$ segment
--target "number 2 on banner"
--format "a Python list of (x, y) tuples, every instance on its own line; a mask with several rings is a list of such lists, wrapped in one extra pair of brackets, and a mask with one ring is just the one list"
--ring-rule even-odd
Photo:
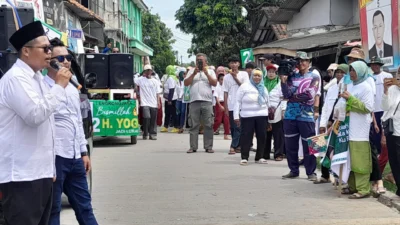
[(94, 130), (95, 133), (100, 132), (100, 129), (98, 128), (100, 124), (100, 119), (98, 118), (93, 118), (93, 122), (94, 122), (93, 126)]
[(242, 54), (246, 57), (244, 63), (250, 62), (249, 61), (250, 57), (250, 52), (248, 51), (246, 51)]

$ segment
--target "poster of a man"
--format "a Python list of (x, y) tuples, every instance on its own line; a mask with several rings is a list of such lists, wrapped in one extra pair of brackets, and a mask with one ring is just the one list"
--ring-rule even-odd
[[(385, 42), (385, 28), (387, 33), (391, 34), (390, 30), (392, 29), (390, 27), (386, 28), (385, 23), (385, 17), (382, 11), (380, 10), (376, 10), (373, 15), (372, 18), (372, 28), (374, 40), (372, 48), (370, 48), (369, 53), (369, 57), (371, 58), (375, 56), (379, 57), (380, 58), (384, 58), (393, 56), (393, 49), (392, 45)], [(386, 18), (387, 19), (391, 20), (390, 16), (389, 18)]]

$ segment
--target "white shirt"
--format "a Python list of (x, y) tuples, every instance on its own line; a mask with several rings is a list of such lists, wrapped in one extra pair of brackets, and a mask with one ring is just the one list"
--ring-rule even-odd
[[(350, 112), (349, 131), (349, 141), (369, 141), (370, 125), (372, 121), (371, 113), (363, 114), (354, 112)], [(368, 82), (363, 82), (357, 85), (351, 85), (353, 84), (348, 85), (348, 91), (355, 97), (364, 103), (365, 107), (371, 112), (373, 112), (374, 106), (374, 96), (371, 90), (371, 86)]]
[[(237, 91), (239, 88), (239, 86), (231, 74), (228, 74), (224, 76), (223, 83), (223, 88), (224, 92), (228, 93), (228, 103), (227, 101), (229, 111), (233, 111), (235, 107), (236, 97)], [(249, 77), (247, 72), (239, 71), (239, 74), (238, 72), (237, 77), (241, 84), (242, 84), (249, 81)], [(226, 98), (224, 101), (226, 102)]]
[[(322, 109), (321, 117), (320, 122), (320, 127), (328, 128), (327, 127), (327, 123), (328, 125), (330, 115), (331, 115), (334, 108), (334, 106), (339, 94), (339, 85), (337, 82), (331, 85), (327, 91), (327, 93), (325, 97), (325, 101), (323, 106)], [(342, 83), (343, 79), (342, 79), (340, 83)]]
[(376, 94), (376, 87), (374, 78), (371, 77), (371, 76), (367, 76), (369, 77), (364, 81), (368, 84), (369, 84), (372, 90), (373, 96), (377, 95)]
[[(259, 91), (249, 82), (247, 82), (242, 84), (239, 88), (237, 92), (235, 105), (233, 114), (235, 120), (241, 117), (245, 118), (263, 116), (268, 116), (269, 97), (267, 89), (264, 86), (264, 97), (263, 95), (264, 100), (261, 106), (258, 102)], [(240, 112), (240, 117), (238, 116)]]
[[(164, 85), (164, 98), (169, 95), (170, 89), (174, 89), (174, 92), (172, 100), (177, 100), (178, 98), (178, 94), (176, 90), (177, 85), (177, 81), (171, 75), (166, 78)], [(164, 99), (167, 101), (168, 101), (168, 98)]]
[[(213, 98), (212, 89), (212, 87), (207, 77), (204, 73), (205, 72), (200, 72), (195, 75), (194, 76), (192, 83), (190, 86), (190, 103), (192, 102), (199, 101), (203, 101), (212, 102)], [(208, 74), (214, 79), (216, 79), (215, 71), (208, 69)], [(192, 75), (194, 73), (194, 69), (191, 69), (188, 73), (186, 78), (184, 79), (189, 79)]]
[(216, 97), (218, 98), (219, 102), (223, 102), (224, 100), (224, 92), (222, 86), (222, 84), (221, 86), (219, 82), (218, 82), (216, 87), (215, 88), (214, 93), (213, 95), (215, 100), (214, 100), (216, 103)]
[(286, 110), (287, 102), (282, 100), (283, 98), (283, 94), (281, 88), (281, 84), (279, 80), (279, 83), (268, 93), (269, 101), (269, 107), (273, 107), (276, 108), (274, 118), (273, 120), (270, 120), (267, 122), (272, 123), (276, 123), (282, 120), (282, 111)]
[(46, 178), (52, 178), (55, 174), (55, 153), (54, 149), (55, 127), (54, 118), (53, 114), (61, 102), (66, 102), (65, 91), (61, 86), (55, 85), (50, 90), (43, 81), (43, 77), (40, 72), (35, 72), (24, 62), (18, 59), (11, 69), (4, 75), (0, 81), (0, 153), (0, 183), (24, 181), (31, 181)]
[(183, 81), (179, 81), (175, 90), (176, 93), (177, 91), (178, 100), (181, 101), (182, 101), (184, 93), (184, 83)]
[[(217, 87), (212, 86), (211, 88), (212, 90), (213, 96), (212, 103), (214, 107), (216, 104), (216, 100), (214, 95), (216, 88)], [(218, 86), (218, 83), (217, 84)]]
[(154, 108), (158, 108), (158, 95), (162, 92), (161, 87), (161, 83), (156, 79), (152, 77), (150, 79), (146, 77), (143, 76), (136, 79), (135, 82), (140, 88), (139, 92), (140, 96), (140, 106), (146, 106)]
[(374, 75), (376, 88), (375, 103), (374, 112), (381, 112), (383, 111), (381, 107), (382, 103), (382, 97), (384, 93), (384, 79), (387, 78), (393, 78), (393, 76), (389, 73), (382, 71), (380, 74)]
[(382, 104), (381, 106), (384, 111), (384, 113), (382, 117), (382, 121), (386, 121), (387, 119), (392, 118), (393, 119), (394, 131), (393, 135), (396, 136), (400, 136), (400, 107), (399, 107), (396, 112), (396, 108), (400, 101), (400, 88), (394, 85), (388, 88), (388, 95), (383, 94), (382, 99)]
[[(84, 134), (82, 117), (81, 113), (80, 98), (78, 90), (72, 84), (68, 84), (65, 90), (67, 101), (61, 103), (54, 114), (56, 130), (55, 145), (55, 149), (56, 155), (60, 156), (64, 158), (73, 159), (73, 158), (77, 159), (81, 158), (81, 152), (87, 152), (87, 142)], [(44, 80), (50, 89), (55, 85), (55, 81), (51, 78), (45, 75)]]

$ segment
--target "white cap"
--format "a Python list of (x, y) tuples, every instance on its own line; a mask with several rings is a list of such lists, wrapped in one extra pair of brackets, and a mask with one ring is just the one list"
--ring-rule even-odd
[(334, 63), (330, 64), (330, 65), (327, 70), (336, 70), (338, 66), (338, 64)]
[(144, 66), (144, 71), (149, 70), (153, 70), (151, 65), (149, 64), (148, 64)]

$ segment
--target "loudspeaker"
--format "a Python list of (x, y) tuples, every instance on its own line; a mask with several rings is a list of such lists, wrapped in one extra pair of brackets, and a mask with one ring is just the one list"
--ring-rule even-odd
[(132, 87), (133, 87), (133, 72), (134, 58), (132, 54), (110, 54), (109, 57), (109, 70), (110, 88), (115, 89), (128, 89)]
[(97, 74), (97, 78), (96, 87), (93, 87), (97, 89), (109, 88), (109, 55), (105, 54), (86, 54), (84, 60), (84, 75), (91, 73)]
[[(9, 43), (9, 39), (14, 32), (16, 31), (13, 14), (12, 8), (7, 6), (8, 5), (2, 5), (0, 8), (0, 51), (5, 51), (8, 49), (11, 51), (15, 51), (15, 50), (11, 44)], [(23, 26), (30, 23), (34, 21), (34, 12), (33, 8), (28, 8), (19, 7), (17, 10), (20, 20)]]
[(17, 53), (3, 52), (4, 53), (0, 53), (0, 78), (10, 69), (17, 60), (18, 59), (18, 55)]

